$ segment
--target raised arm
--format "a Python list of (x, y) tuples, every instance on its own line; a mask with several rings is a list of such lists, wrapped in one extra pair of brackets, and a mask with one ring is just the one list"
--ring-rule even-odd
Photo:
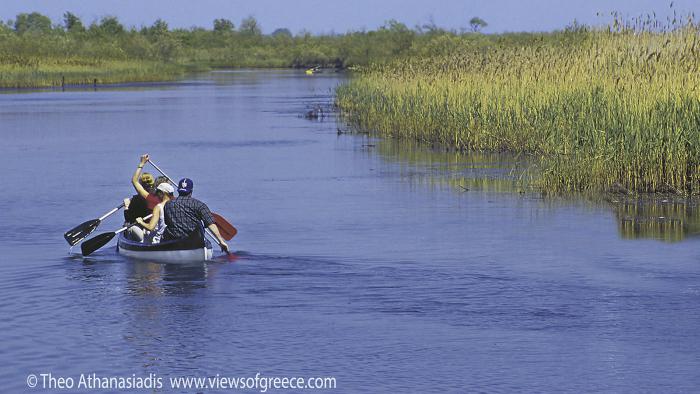
[(140, 157), (140, 162), (132, 178), (132, 183), (137, 193), (145, 199), (149, 194), (147, 190), (140, 184), (139, 179), (142, 170), (144, 166), (149, 160), (149, 155), (145, 154)]
[(137, 224), (138, 224), (144, 228), (149, 231), (153, 231), (156, 227), (160, 218), (161, 204), (159, 204), (154, 207), (152, 215), (148, 223), (146, 222), (140, 217), (136, 219)]

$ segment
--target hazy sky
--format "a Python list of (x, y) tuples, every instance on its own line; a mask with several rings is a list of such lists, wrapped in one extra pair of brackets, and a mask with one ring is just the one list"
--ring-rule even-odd
[[(68, 10), (80, 16), (86, 24), (106, 15), (115, 15), (127, 26), (149, 25), (158, 18), (164, 19), (172, 27), (186, 27), (199, 26), (211, 28), (213, 19), (224, 18), (232, 20), (237, 26), (242, 18), (249, 15), (255, 16), (262, 26), (264, 32), (268, 33), (279, 27), (286, 27), (295, 33), (306, 28), (314, 33), (345, 32), (349, 30), (374, 29), (389, 19), (396, 19), (412, 27), (418, 24), (424, 24), (432, 18), (438, 26), (457, 29), (468, 26), (468, 20), (473, 16), (479, 16), (490, 24), (484, 32), (522, 31), (544, 31), (562, 28), (575, 19), (586, 24), (607, 24), (610, 20), (609, 14), (613, 9), (631, 17), (655, 11), (664, 20), (670, 13), (670, 1), (661, 0), (406, 0), (195, 0), (0, 0), (0, 18), (4, 20), (13, 19), (17, 13), (37, 11), (47, 15), (59, 23), (64, 12)], [(674, 9), (680, 14), (697, 13), (700, 18), (700, 0), (674, 0)], [(604, 13), (601, 18), (596, 13)]]

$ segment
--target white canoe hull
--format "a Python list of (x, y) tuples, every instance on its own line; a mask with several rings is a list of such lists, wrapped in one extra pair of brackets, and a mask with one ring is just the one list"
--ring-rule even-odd
[(213, 255), (213, 250), (204, 248), (195, 250), (158, 251), (136, 251), (119, 248), (119, 253), (125, 256), (145, 260), (160, 262), (181, 263), (206, 261), (211, 259)]
[(212, 259), (213, 255), (213, 250), (209, 242), (205, 241), (203, 247), (201, 243), (197, 247), (193, 247), (191, 241), (182, 241), (166, 242), (155, 245), (146, 245), (127, 239), (125, 235), (120, 234), (117, 245), (118, 253), (127, 257), (156, 262), (173, 263), (189, 263), (206, 261)]

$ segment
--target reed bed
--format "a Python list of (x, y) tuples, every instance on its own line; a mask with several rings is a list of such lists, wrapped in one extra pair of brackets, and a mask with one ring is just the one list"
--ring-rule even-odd
[(134, 60), (103, 60), (70, 58), (64, 59), (40, 58), (6, 58), (0, 60), (0, 88), (58, 87), (64, 85), (92, 85), (95, 81), (99, 84), (121, 83), (128, 82), (146, 82), (171, 80), (184, 74), (184, 67), (165, 63)]
[(534, 182), (544, 192), (601, 191), (614, 189), (635, 192), (671, 192), (683, 194), (700, 194), (700, 27), (690, 22), (670, 29), (632, 27), (617, 22), (605, 31), (578, 30), (564, 35), (559, 41), (534, 39), (522, 46), (493, 46), (489, 49), (467, 50), (441, 57), (405, 59), (361, 69), (359, 76), (337, 90), (337, 103), (349, 121), (357, 127), (387, 135), (466, 150), (519, 152), (532, 155), (538, 164)]

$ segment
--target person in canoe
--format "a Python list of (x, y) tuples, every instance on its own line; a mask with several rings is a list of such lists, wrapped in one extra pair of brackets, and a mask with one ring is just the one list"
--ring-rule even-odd
[(165, 204), (165, 220), (166, 228), (163, 236), (163, 240), (171, 240), (185, 238), (197, 231), (202, 232), (202, 222), (215, 236), (222, 251), (228, 253), (228, 246), (219, 231), (211, 212), (206, 204), (192, 197), (193, 185), (193, 181), (188, 178), (183, 178), (178, 183), (178, 196), (176, 199), (169, 201)]
[(164, 205), (169, 201), (174, 200), (174, 188), (167, 181), (159, 184), (156, 190), (156, 195), (160, 200), (161, 202), (155, 206), (152, 212), (153, 214), (149, 221), (147, 222), (141, 217), (136, 218), (136, 223), (149, 232), (144, 241), (151, 244), (155, 244), (160, 243), (164, 232), (166, 228), (165, 219), (165, 212)]
[[(155, 178), (149, 173), (141, 173), (144, 166), (149, 160), (149, 155), (145, 154), (140, 157), (140, 161), (138, 166), (132, 177), (132, 184), (137, 193), (130, 199), (124, 201), (126, 208), (124, 212), (125, 221), (127, 225), (135, 223), (137, 218), (146, 216), (152, 213), (155, 206), (162, 202), (154, 193), (154, 187), (157, 187)], [(128, 229), (129, 238), (140, 241), (144, 239), (145, 233), (141, 227), (134, 225)]]

